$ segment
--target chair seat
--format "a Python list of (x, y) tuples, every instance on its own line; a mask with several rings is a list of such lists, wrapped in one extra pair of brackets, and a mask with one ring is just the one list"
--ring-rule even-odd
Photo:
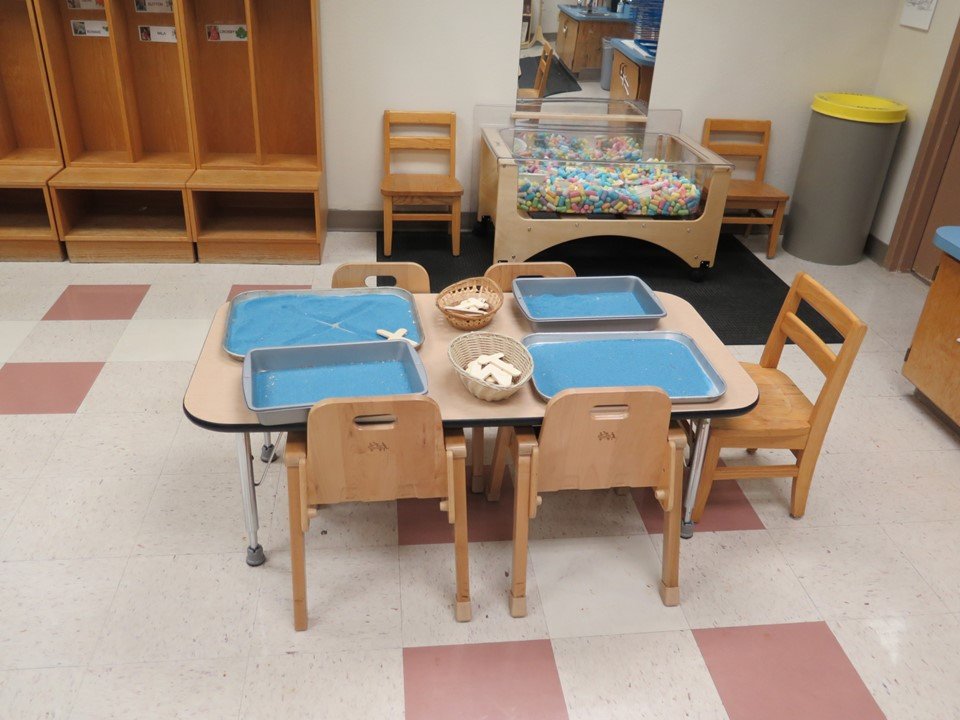
[(723, 447), (771, 447), (802, 448), (810, 431), (810, 417), (814, 406), (787, 375), (775, 368), (767, 368), (751, 363), (740, 363), (760, 389), (758, 405), (747, 414), (728, 418), (716, 418), (712, 423), (711, 433), (722, 437)]
[(773, 201), (773, 202), (789, 200), (789, 195), (773, 186), (761, 181), (738, 179), (731, 179), (727, 195), (727, 200), (741, 201), (748, 200)]
[(456, 197), (463, 195), (463, 187), (457, 179), (446, 175), (434, 174), (389, 174), (383, 178), (380, 189), (382, 196), (396, 196), (415, 195), (427, 197), (433, 196)]

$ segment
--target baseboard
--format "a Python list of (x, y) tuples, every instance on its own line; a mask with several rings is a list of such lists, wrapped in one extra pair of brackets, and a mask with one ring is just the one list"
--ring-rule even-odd
[(872, 234), (869, 234), (865, 248), (865, 255), (883, 268), (886, 256), (889, 249), (889, 245), (883, 242)]
[[(328, 213), (327, 223), (329, 231), (370, 232), (378, 232), (383, 230), (383, 212), (378, 210), (336, 210), (330, 209)], [(422, 231), (437, 230), (441, 224), (437, 222), (406, 222), (395, 224), (395, 231)], [(461, 212), (461, 230), (471, 230), (476, 219), (476, 211)]]

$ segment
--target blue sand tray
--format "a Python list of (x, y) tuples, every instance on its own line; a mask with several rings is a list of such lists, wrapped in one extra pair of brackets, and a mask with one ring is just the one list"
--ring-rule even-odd
[(302, 368), (261, 371), (253, 375), (253, 397), (255, 408), (268, 408), (305, 405), (312, 405), (323, 399), (343, 397), (358, 397), (403, 394), (422, 391), (419, 378), (410, 376), (402, 360), (388, 360), (337, 364)]
[(278, 293), (237, 300), (231, 309), (224, 346), (228, 353), (240, 357), (257, 347), (281, 347), (384, 340), (375, 333), (377, 329), (395, 330), (406, 327), (408, 337), (418, 345), (423, 341), (412, 301), (398, 294), (348, 293), (340, 294)]
[(633, 292), (622, 291), (581, 294), (553, 294), (549, 293), (528, 295), (524, 298), (532, 316), (538, 319), (548, 319), (578, 317), (585, 317), (636, 316), (645, 314), (650, 311), (644, 307)]
[(689, 340), (661, 338), (633, 338), (629, 339), (598, 339), (555, 342), (531, 343), (528, 348), (534, 360), (533, 380), (536, 389), (545, 399), (569, 388), (633, 386), (654, 386), (662, 388), (674, 402), (700, 402), (714, 400), (722, 395), (726, 388), (710, 366), (708, 371), (704, 366), (705, 360), (688, 345)]

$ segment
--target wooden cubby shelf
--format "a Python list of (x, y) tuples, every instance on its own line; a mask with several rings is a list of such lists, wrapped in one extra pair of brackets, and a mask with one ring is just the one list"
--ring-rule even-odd
[(157, 169), (146, 172), (142, 169), (124, 171), (98, 168), (68, 168), (51, 180), (52, 199), (60, 231), (71, 262), (194, 262), (195, 256), (191, 226), (187, 218), (185, 184), (191, 170)]
[(63, 254), (52, 212), (47, 182), (63, 165), (52, 104), (48, 89), (41, 48), (31, 0), (0, 0), (0, 153), (0, 260), (63, 260)]

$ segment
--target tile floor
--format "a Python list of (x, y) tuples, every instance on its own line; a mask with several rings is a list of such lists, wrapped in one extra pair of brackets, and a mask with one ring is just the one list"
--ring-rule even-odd
[[(763, 480), (720, 485), (695, 538), (682, 542), (681, 607), (663, 608), (656, 591), (660, 519), (648, 492), (560, 494), (548, 498), (531, 529), (528, 618), (509, 618), (511, 488), (496, 505), (472, 496), (469, 514), (474, 622), (460, 625), (452, 620), (453, 562), (450, 527), (432, 501), (340, 506), (322, 511), (308, 537), (309, 630), (292, 631), (283, 478), (270, 468), (258, 492), (267, 565), (248, 569), (232, 439), (196, 428), (181, 415), (181, 398), (211, 315), (233, 292), (260, 286), (326, 286), (336, 263), (375, 260), (373, 235), (332, 233), (320, 267), (0, 264), (0, 435), (8, 439), (0, 463), (0, 718), (400, 718), (875, 718), (937, 720), (960, 717), (960, 563), (952, 549), (960, 540), (960, 442), (915, 400), (898, 370), (927, 289), (911, 276), (888, 274), (866, 259), (853, 267), (815, 266), (782, 253), (769, 265), (787, 281), (800, 269), (810, 270), (872, 326), (835, 416), (803, 521), (787, 517), (788, 482)], [(817, 392), (817, 373), (790, 347), (783, 364), (806, 390)], [(735, 347), (741, 359), (757, 359), (760, 347)], [(775, 454), (757, 454), (748, 462), (779, 462)]]

